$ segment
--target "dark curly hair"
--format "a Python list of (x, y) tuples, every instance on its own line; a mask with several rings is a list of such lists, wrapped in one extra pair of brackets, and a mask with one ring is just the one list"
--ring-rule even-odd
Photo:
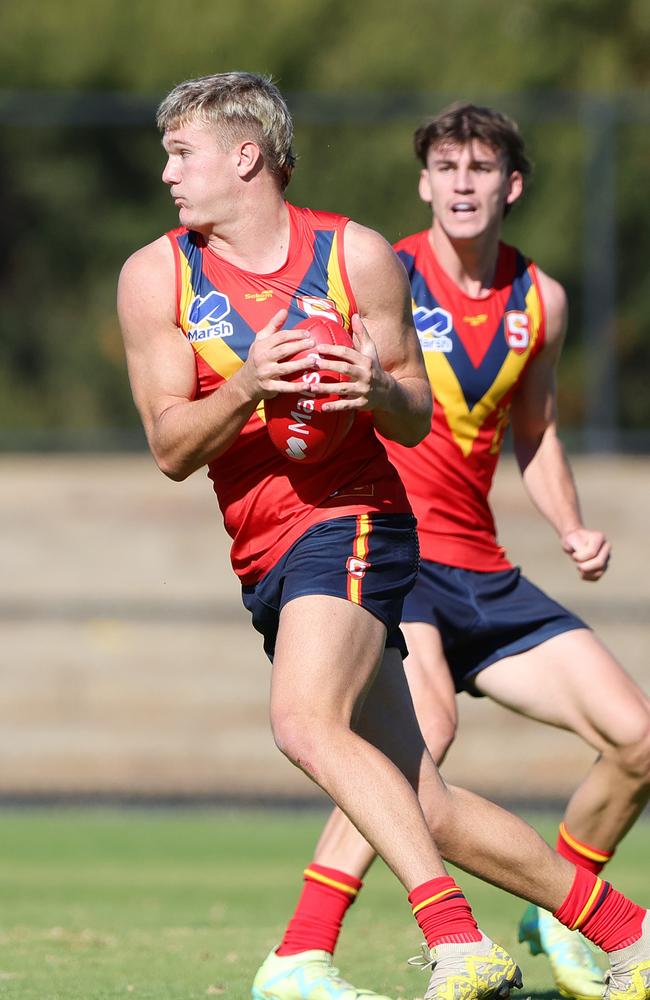
[(448, 144), (464, 144), (473, 139), (482, 143), (503, 155), (508, 173), (518, 171), (525, 180), (532, 173), (532, 164), (526, 153), (523, 139), (515, 122), (504, 114), (493, 109), (464, 102), (456, 102), (443, 110), (438, 114), (421, 125), (414, 134), (414, 147), (416, 155), (426, 168), (428, 153), (432, 146)]

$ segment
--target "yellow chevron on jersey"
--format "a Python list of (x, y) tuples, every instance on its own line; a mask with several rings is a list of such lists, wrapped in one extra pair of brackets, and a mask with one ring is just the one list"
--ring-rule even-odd
[[(342, 272), (341, 266), (342, 252), (341, 239), (337, 231), (326, 234), (317, 234), (314, 244), (314, 261), (305, 274), (300, 295), (295, 296), (295, 305), (308, 316), (328, 318), (339, 323), (349, 330), (351, 325), (351, 317), (356, 308), (351, 297), (350, 289)], [(326, 284), (325, 294), (323, 290), (323, 279)]]
[(334, 233), (331, 249), (327, 263), (328, 297), (334, 302), (346, 328), (350, 329), (350, 299), (345, 287), (340, 267), (339, 258), (338, 233)]
[(500, 242), (491, 284), (482, 287), (480, 296), (470, 294), (443, 268), (434, 250), (429, 229), (402, 238), (395, 248), (410, 278), (414, 323), (419, 337), (434, 398), (431, 433), (412, 450), (386, 441), (387, 453), (403, 479), (417, 518), (422, 558), (477, 571), (492, 572), (510, 568), (510, 563), (498, 540), (488, 497), (510, 414), (511, 401), (545, 343), (545, 316), (536, 266), (515, 248)]
[[(447, 354), (442, 351), (425, 351), (424, 358), (427, 371), (437, 401), (443, 407), (451, 434), (465, 457), (471, 453), (475, 440), (486, 421), (498, 407), (501, 401), (518, 381), (536, 345), (540, 327), (542, 314), (538, 291), (535, 285), (531, 284), (525, 296), (525, 309), (530, 318), (528, 346), (523, 352), (508, 351), (492, 382), (479, 400), (469, 405), (459, 379)], [(413, 300), (413, 309), (418, 307)]]
[[(207, 335), (211, 332), (211, 316), (207, 315), (193, 326), (198, 335), (204, 329), (206, 336), (202, 340), (198, 336), (191, 341), (193, 349), (211, 368), (226, 380), (242, 367), (245, 361), (229, 345), (226, 339)], [(180, 328), (186, 331), (190, 328), (190, 310), (202, 292), (193, 278), (194, 271), (185, 253), (180, 253), (178, 258), (180, 267), (179, 322)]]
[(543, 312), (533, 266), (514, 249), (502, 246), (499, 258), (499, 272), (494, 289), (487, 298), (471, 299), (443, 274), (422, 234), (398, 244), (411, 281), (413, 314), (423, 350), (425, 362), (437, 406), (443, 410), (449, 433), (465, 458), (471, 454), (477, 438), (488, 422), (493, 433), (491, 445), (483, 438), (482, 445), (497, 453), (508, 419), (511, 394), (543, 338)]

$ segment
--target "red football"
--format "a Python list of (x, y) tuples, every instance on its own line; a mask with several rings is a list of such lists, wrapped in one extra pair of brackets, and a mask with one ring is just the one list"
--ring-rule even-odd
[[(352, 426), (355, 414), (351, 411), (322, 412), (323, 403), (339, 398), (335, 392), (327, 395), (316, 395), (311, 392), (309, 386), (314, 383), (335, 385), (348, 380), (346, 375), (321, 368), (298, 373), (290, 378), (291, 382), (306, 383), (302, 393), (280, 394), (265, 401), (265, 413), (268, 432), (275, 447), (288, 459), (299, 462), (310, 463), (320, 462), (335, 452)], [(347, 330), (333, 320), (313, 317), (298, 324), (299, 328), (309, 330), (313, 340), (317, 343), (352, 346), (352, 339)], [(310, 351), (306, 350), (293, 355), (292, 360), (309, 356)]]

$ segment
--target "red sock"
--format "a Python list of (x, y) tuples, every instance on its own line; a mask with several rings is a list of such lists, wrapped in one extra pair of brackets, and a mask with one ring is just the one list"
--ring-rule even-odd
[(452, 877), (443, 876), (431, 880), (413, 889), (408, 898), (416, 918), (429, 947), (445, 942), (471, 942), (481, 940), (482, 935), (473, 916), (468, 902)]
[(276, 953), (280, 956), (295, 954), (314, 949), (324, 950), (333, 954), (340, 931), (343, 918), (348, 908), (354, 901), (362, 885), (360, 880), (343, 872), (316, 864), (311, 864), (304, 872), (304, 883), (301, 895), (293, 916), (287, 928), (281, 944)]
[(609, 860), (613, 857), (614, 851), (605, 851), (578, 840), (568, 832), (566, 825), (562, 822), (559, 829), (556, 847), (556, 851), (576, 866), (583, 867), (594, 874), (598, 875)]
[(646, 911), (592, 873), (577, 866), (574, 881), (568, 895), (554, 915), (563, 924), (573, 930), (578, 930), (587, 938), (608, 953), (628, 946), (640, 939), (643, 921)]

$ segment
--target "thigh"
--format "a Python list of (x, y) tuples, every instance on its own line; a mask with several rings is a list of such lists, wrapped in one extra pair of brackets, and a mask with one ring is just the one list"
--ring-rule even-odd
[[(423, 761), (425, 757), (426, 745), (418, 723), (412, 697), (398, 650), (390, 649), (385, 653), (372, 685), (363, 703), (356, 727), (359, 733), (394, 762), (415, 788), (419, 788), (421, 782)], [(429, 771), (434, 772), (427, 754), (427, 774), (430, 778)], [(443, 786), (436, 774), (435, 783)]]
[(456, 693), (453, 679), (445, 656), (441, 635), (437, 627), (424, 622), (404, 622), (402, 626), (410, 653), (403, 664), (413, 700), (418, 721), (428, 747), (434, 760), (440, 762), (454, 737), (457, 725)]
[(291, 711), (349, 723), (362, 703), (383, 657), (386, 639), (386, 629), (382, 622), (361, 606), (326, 595), (306, 595), (289, 601), (281, 611), (272, 670), (271, 697), (272, 714), (280, 710), (284, 713)]
[(575, 732), (601, 752), (610, 746), (628, 744), (645, 733), (648, 725), (648, 698), (589, 629), (578, 629), (559, 634), (517, 655), (505, 657), (482, 670), (475, 678), (475, 686), (480, 693), (525, 716)]
[(316, 526), (294, 545), (284, 565), (273, 673), (273, 697), (275, 705), (280, 691), (285, 704), (308, 697), (314, 712), (339, 714), (350, 719), (380, 663), (385, 646), (405, 648), (399, 627), (404, 595), (413, 584), (417, 570), (418, 553), (415, 523), (413, 517), (361, 515), (357, 518), (338, 518)]

